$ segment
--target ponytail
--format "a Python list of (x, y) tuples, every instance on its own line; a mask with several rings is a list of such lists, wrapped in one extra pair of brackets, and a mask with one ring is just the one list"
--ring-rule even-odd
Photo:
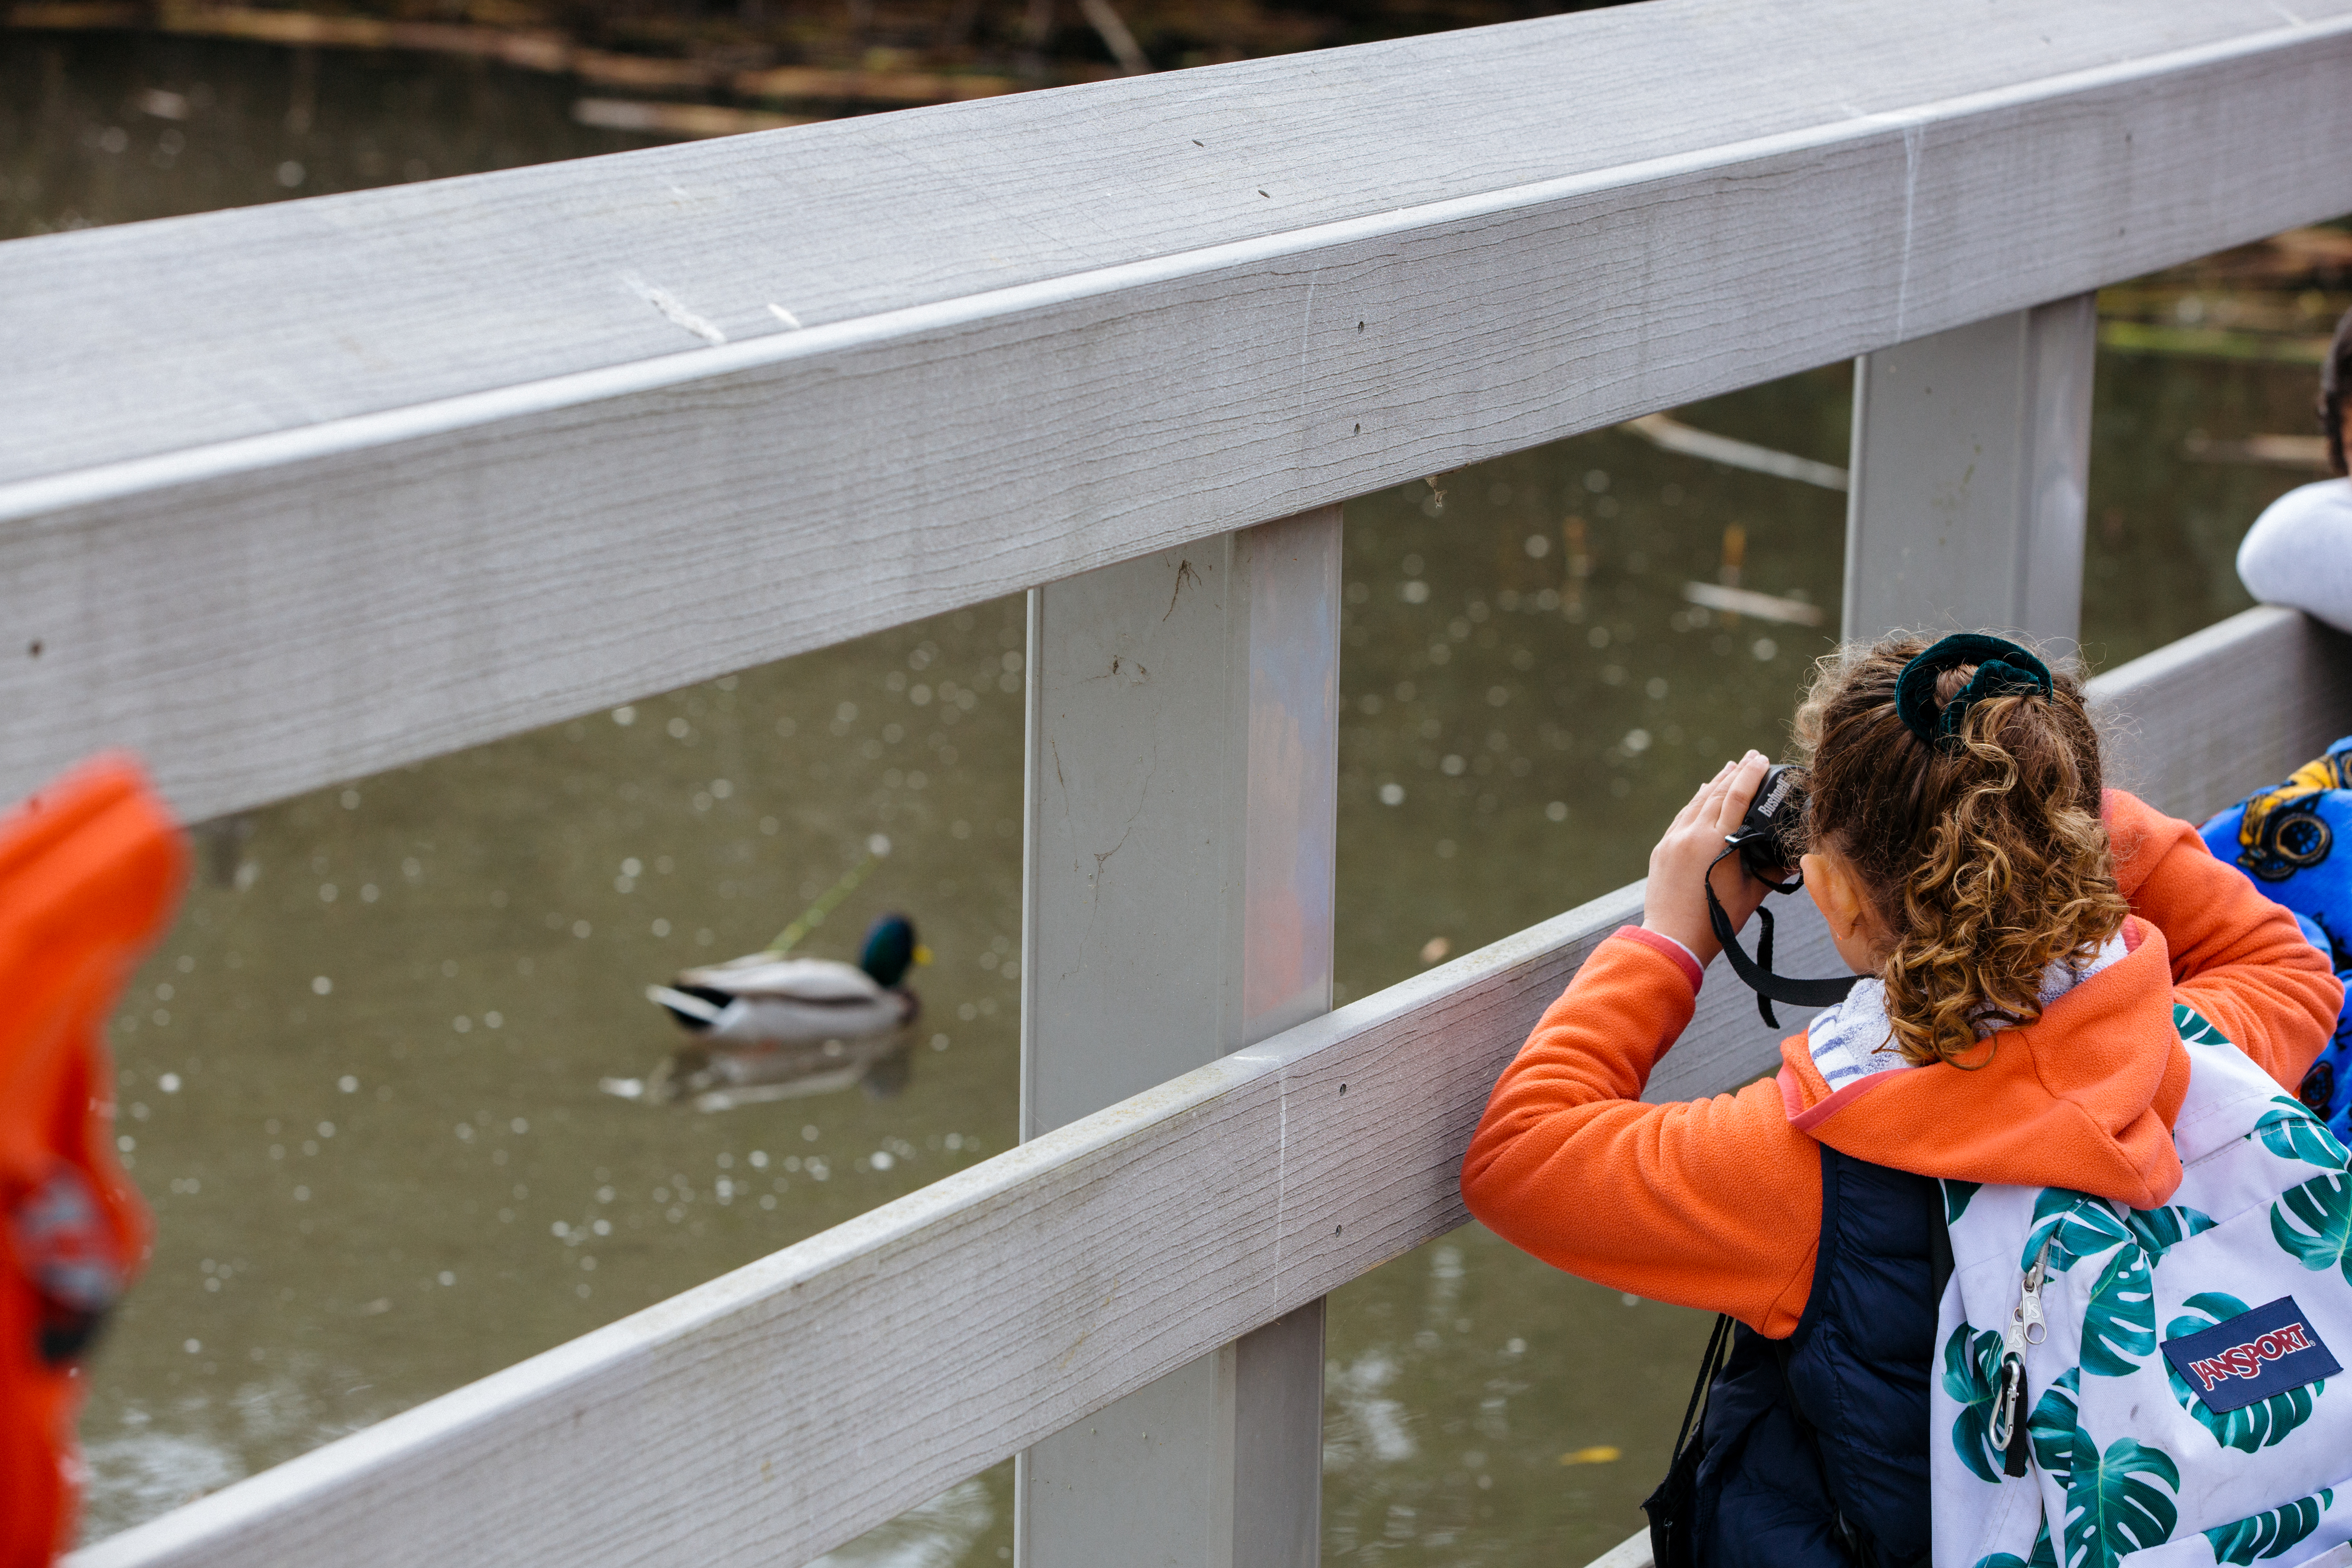
[(1809, 759), (1807, 838), (1841, 855), (1870, 891), (1891, 944), (1880, 972), (1896, 1047), (1908, 1062), (1975, 1066), (1984, 1035), (2040, 1017), (2043, 981), (2052, 964), (2084, 961), (2117, 931), (2126, 912), (2100, 812), (2102, 782), (2099, 743), (2075, 678), (1993, 637), (1949, 637), (1931, 650), (1923, 637), (1900, 633), (1825, 657), (1796, 719), (1796, 739)]

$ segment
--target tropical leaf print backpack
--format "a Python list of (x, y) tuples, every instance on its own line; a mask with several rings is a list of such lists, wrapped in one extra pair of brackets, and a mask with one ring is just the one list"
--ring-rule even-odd
[[(2216, 858), (2238, 867), (2270, 898), (2294, 913), (2307, 938), (2327, 956), (2340, 979), (2352, 980), (2352, 837), (2347, 837), (2345, 856), (2334, 855), (2338, 835), (2352, 836), (2352, 738), (2347, 736), (2279, 785), (2257, 793), (2204, 823), (2200, 834)], [(2299, 1097), (2324, 1120), (2339, 1141), (2352, 1141), (2352, 994), (2348, 994), (2335, 1033), (2300, 1085)]]
[(2190, 1082), (2174, 1130), (2185, 1178), (2168, 1205), (2139, 1211), (2068, 1190), (1944, 1183), (1955, 1272), (1942, 1300), (1930, 1395), (1935, 1568), (2089, 1568), (2352, 1562), (2352, 1386), (2339, 1357), (2352, 1353), (2352, 1156), (2323, 1122), (2185, 1005), (2174, 1016), (2191, 1061)]

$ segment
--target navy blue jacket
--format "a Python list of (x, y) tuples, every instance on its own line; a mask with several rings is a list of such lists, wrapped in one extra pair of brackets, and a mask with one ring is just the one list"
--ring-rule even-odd
[(1739, 1327), (1729, 1361), (1708, 1394), (1692, 1534), (1699, 1568), (1908, 1568), (1929, 1561), (1928, 1402), (1938, 1299), (1950, 1268), (1948, 1240), (1938, 1183), (1845, 1156), (1823, 1145), (1822, 1240), (1806, 1310), (1790, 1339), (1777, 1342)]

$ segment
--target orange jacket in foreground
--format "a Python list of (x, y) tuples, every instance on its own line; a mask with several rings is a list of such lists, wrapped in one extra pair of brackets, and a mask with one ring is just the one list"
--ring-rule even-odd
[(2112, 790), (2105, 805), (2121, 890), (2133, 905), (2124, 932), (2129, 953), (2061, 996), (2035, 1023), (1998, 1034), (1990, 1064), (1973, 1073), (1944, 1065), (1874, 1075), (1833, 1095), (1813, 1066), (1803, 1034), (1783, 1042), (1780, 1074), (1710, 1100), (1654, 1106), (1638, 1101), (1650, 1073), (1692, 1017), (1700, 974), (1691, 956), (1669, 941), (1630, 927), (1601, 943), (1499, 1080), (1465, 1159), (1461, 1184), (1471, 1212), (1495, 1232), (1552, 1265), (1626, 1292), (1729, 1314), (1771, 1338), (1791, 1334), (1807, 1305), (1822, 1226), (1821, 1142), (1857, 1158), (1930, 1177), (2072, 1188), (2146, 1208), (2164, 1203), (2181, 1179), (2170, 1131), (2189, 1068), (2170, 1011), (2177, 994), (2292, 1091), (2331, 1034), (2343, 994), (2326, 960), (2245, 876), (2211, 858), (2193, 827)]
[(128, 761), (109, 758), (81, 767), (0, 820), (0, 1568), (39, 1568), (65, 1546), (74, 1522), (80, 1344), (146, 1254), (149, 1218), (111, 1152), (112, 1075), (102, 1037), (104, 1019), (131, 972), (169, 917), (183, 882), (185, 851), (164, 810)]

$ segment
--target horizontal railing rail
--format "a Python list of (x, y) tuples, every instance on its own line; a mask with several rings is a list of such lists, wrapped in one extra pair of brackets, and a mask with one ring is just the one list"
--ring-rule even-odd
[[(1465, 1222), (1458, 1165), (1490, 1086), (1537, 1017), (1598, 942), (1641, 913), (1639, 883), (1122, 1102), (691, 1291), (83, 1551), (75, 1568), (188, 1568), (331, 1560), (355, 1568), (480, 1563), (787, 1563), (809, 1559), (1201, 1354)], [(2093, 700), (2118, 742), (2118, 772), (2166, 809), (2200, 814), (2288, 770), (2352, 726), (2352, 641), (2292, 612), (2262, 607), (2095, 680)], [(1690, 1028), (1649, 1084), (1653, 1100), (1719, 1093), (1773, 1068), (1776, 1043), (1719, 963)], [(1834, 962), (1819, 920), (1799, 900), (1782, 928), (1788, 966), (1811, 972)]]
[(2352, 640), (2294, 610), (2260, 605), (2153, 651), (2091, 681), (2090, 697), (2102, 722), (2108, 782), (2175, 816), (2199, 820), (2252, 789), (2279, 781), (2352, 727)]
[(2048, 300), (2352, 207), (2352, 0), (2138, 0), (1956, 10), (1876, 0), (1793, 5), (1661, 0), (1500, 28), (1049, 92), (404, 188), (0, 244), (0, 626), (1, 706), (11, 715), (0, 793), (22, 793), (99, 741), (137, 747), (190, 816), (236, 809)]

